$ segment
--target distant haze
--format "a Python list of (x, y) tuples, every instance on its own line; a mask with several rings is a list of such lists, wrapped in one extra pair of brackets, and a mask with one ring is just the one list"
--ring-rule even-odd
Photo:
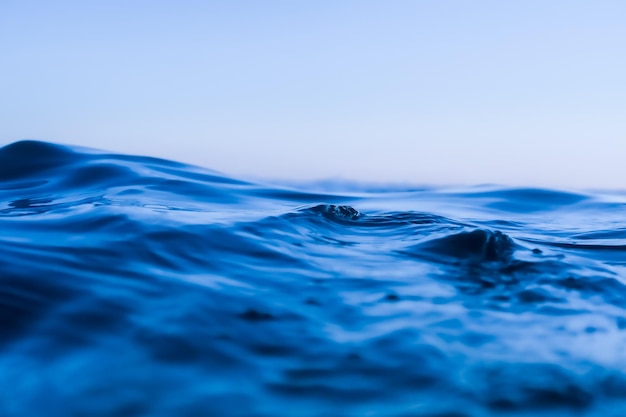
[(0, 0), (0, 145), (29, 138), (174, 159), (212, 168), (236, 176), (298, 180), (336, 177), (355, 180), (425, 184), (471, 184), (482, 183), (579, 188), (626, 188), (626, 1), (531, 0), (527, 1), (189, 1), (38, 1)]

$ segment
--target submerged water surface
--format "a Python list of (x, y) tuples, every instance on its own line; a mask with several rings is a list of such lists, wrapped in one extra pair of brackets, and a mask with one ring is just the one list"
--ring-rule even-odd
[(491, 187), (456, 189), (401, 189), (368, 191), (366, 186), (331, 192), (258, 185), (179, 163), (144, 157), (109, 154), (26, 140), (0, 149), (0, 416), (156, 416), (160, 417), (249, 416), (440, 416), (626, 416), (626, 195)]

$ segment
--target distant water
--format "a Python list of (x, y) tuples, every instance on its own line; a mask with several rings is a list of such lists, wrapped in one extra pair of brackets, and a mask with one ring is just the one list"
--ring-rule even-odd
[(110, 154), (26, 140), (0, 149), (0, 417), (135, 416), (182, 417), (227, 416), (381, 416), (386, 417), (577, 416), (620, 417), (626, 415), (626, 194), (486, 187), (459, 189), (371, 189), (361, 186), (339, 192), (258, 185), (179, 163), (145, 157)]

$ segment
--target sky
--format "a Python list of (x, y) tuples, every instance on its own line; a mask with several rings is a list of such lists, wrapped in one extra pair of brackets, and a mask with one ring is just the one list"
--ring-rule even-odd
[(517, 1), (460, 0), (206, 1), (114, 0), (75, 1), (0, 0), (0, 145), (28, 138), (177, 160), (207, 167), (236, 177), (296, 180), (339, 178), (371, 182), (468, 185), (490, 183), (517, 186), (626, 189), (626, 1), (533, 0)]

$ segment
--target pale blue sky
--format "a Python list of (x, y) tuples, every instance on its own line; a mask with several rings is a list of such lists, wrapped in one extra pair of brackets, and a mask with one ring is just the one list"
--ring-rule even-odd
[(459, 184), (493, 183), (566, 187), (626, 188), (626, 2), (621, 0), (423, 1), (131, 1), (0, 0), (0, 145), (29, 138), (170, 158), (205, 166), (236, 176), (297, 179), (340, 177), (368, 181)]

